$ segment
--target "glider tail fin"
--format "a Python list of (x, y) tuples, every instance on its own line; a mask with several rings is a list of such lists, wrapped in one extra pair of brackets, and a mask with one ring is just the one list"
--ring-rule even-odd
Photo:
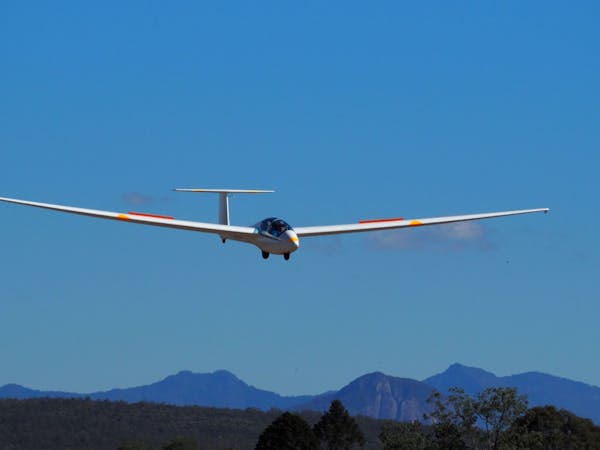
[(178, 188), (174, 191), (181, 192), (206, 193), (219, 193), (219, 224), (228, 225), (230, 224), (229, 217), (229, 194), (250, 194), (271, 193), (275, 191), (271, 190), (243, 189), (194, 189)]

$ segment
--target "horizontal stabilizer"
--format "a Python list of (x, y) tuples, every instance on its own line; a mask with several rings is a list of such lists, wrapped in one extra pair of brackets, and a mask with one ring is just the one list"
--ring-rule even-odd
[(229, 194), (254, 194), (271, 193), (275, 191), (271, 190), (245, 189), (204, 189), (200, 188), (196, 189), (194, 188), (190, 189), (186, 188), (177, 188), (173, 191), (183, 192), (202, 193), (215, 193), (219, 194), (219, 224), (228, 225), (230, 224), (229, 211), (229, 199), (228, 201)]
[(193, 189), (181, 188), (177, 188), (173, 191), (183, 192), (206, 193), (212, 193), (235, 194), (251, 194), (268, 193), (272, 193), (276, 191), (272, 190), (268, 190), (248, 189)]

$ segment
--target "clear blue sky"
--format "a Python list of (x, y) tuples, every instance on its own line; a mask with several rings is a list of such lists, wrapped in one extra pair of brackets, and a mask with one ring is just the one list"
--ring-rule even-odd
[(246, 225), (275, 214), (296, 226), (344, 223), (379, 217), (418, 217), (539, 207), (552, 207), (552, 213), (492, 220), (474, 225), (304, 239), (289, 263), (278, 257), (263, 261), (257, 248), (233, 242), (222, 245), (215, 236), (110, 222), (5, 204), (0, 204), (0, 385), (13, 381), (33, 388), (89, 391), (148, 383), (183, 369), (204, 372), (227, 368), (252, 385), (286, 394), (315, 393), (339, 387), (371, 370), (420, 380), (456, 362), (482, 367), (501, 375), (536, 370), (600, 385), (599, 269), (600, 31), (598, 2), (378, 2), (156, 2), (3, 2), (0, 7), (0, 195), (115, 211), (139, 210), (204, 221), (217, 220), (217, 198), (171, 192), (174, 187), (275, 188), (276, 194), (232, 199), (232, 223)]

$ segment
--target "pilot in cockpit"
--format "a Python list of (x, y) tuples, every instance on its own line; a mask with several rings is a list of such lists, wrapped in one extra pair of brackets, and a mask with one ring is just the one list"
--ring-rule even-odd
[(276, 223), (274, 228), (277, 233), (277, 235), (280, 235), (287, 230), (284, 229), (286, 228), (284, 224), (281, 222), (277, 222), (279, 223)]

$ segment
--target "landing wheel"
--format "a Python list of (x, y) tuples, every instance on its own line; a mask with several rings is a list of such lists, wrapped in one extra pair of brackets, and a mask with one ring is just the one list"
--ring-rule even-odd
[(263, 259), (268, 259), (269, 257), (269, 253), (264, 251), (262, 251), (262, 255)]
[(286, 261), (290, 259), (290, 253), (284, 253), (284, 258)]

